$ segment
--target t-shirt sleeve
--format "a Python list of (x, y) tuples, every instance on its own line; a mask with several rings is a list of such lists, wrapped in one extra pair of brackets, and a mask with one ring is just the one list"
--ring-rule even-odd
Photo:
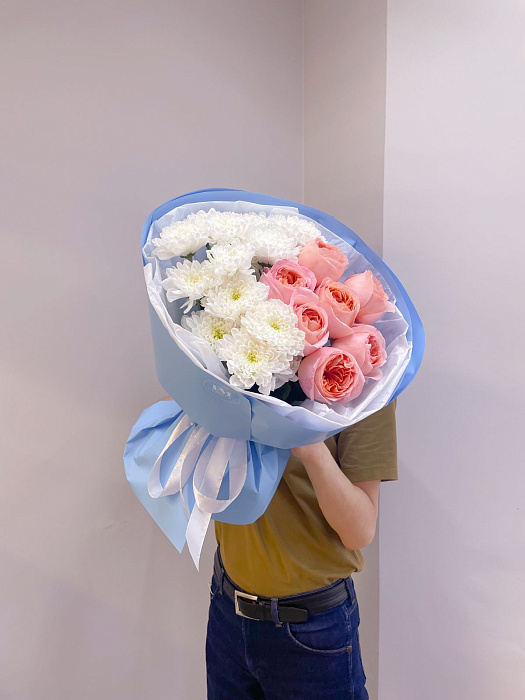
[(337, 437), (337, 455), (340, 468), (352, 482), (375, 480), (387, 481), (398, 480), (396, 414), (397, 396), (393, 401), (369, 416), (341, 431)]

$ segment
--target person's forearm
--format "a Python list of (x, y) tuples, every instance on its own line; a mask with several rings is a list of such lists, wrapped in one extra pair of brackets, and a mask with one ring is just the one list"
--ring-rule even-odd
[(350, 549), (359, 549), (371, 543), (375, 533), (377, 514), (377, 508), (365, 491), (355, 485), (345, 476), (332, 456), (327, 446), (323, 442), (317, 445), (298, 449), (304, 451), (297, 454), (303, 463), (314, 488), (321, 509), (325, 518), (330, 525), (339, 535), (344, 545)]

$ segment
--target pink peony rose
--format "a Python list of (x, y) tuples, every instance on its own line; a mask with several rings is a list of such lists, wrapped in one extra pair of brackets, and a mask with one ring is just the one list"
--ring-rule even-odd
[(291, 295), (290, 305), (297, 316), (297, 327), (305, 332), (305, 344), (303, 353), (306, 357), (317, 349), (325, 345), (329, 339), (328, 326), (328, 316), (326, 311), (320, 307), (317, 295), (309, 289), (295, 288)]
[(316, 280), (315, 276), (312, 271), (296, 262), (292, 260), (284, 259), (276, 262), (269, 268), (265, 267), (263, 272), (260, 277), (259, 281), (270, 287), (268, 298), (277, 298), (289, 304), (292, 292), (298, 288), (304, 288), (312, 290), (315, 288)]
[(352, 327), (352, 332), (350, 335), (334, 340), (332, 346), (350, 353), (357, 361), (365, 377), (378, 380), (382, 377), (382, 372), (379, 368), (385, 363), (387, 358), (386, 345), (384, 337), (374, 326), (356, 323)]
[(350, 289), (342, 283), (333, 280), (329, 278), (324, 278), (315, 291), (319, 299), (319, 305), (328, 313), (328, 324), (329, 334), (331, 338), (338, 338), (351, 334), (351, 327), (355, 320), (360, 308), (358, 296)]
[(348, 265), (348, 259), (344, 253), (336, 246), (326, 243), (320, 238), (316, 238), (305, 245), (301, 250), (298, 256), (299, 263), (313, 271), (319, 284), (324, 277), (329, 277), (334, 280), (339, 280)]
[(385, 292), (379, 280), (374, 276), (370, 270), (365, 271), (365, 272), (353, 275), (344, 280), (344, 284), (354, 292), (359, 297), (360, 305), (360, 310), (356, 319), (357, 323), (372, 324), (380, 318), (384, 313), (394, 311), (396, 307), (393, 303), (388, 300), (388, 296)]
[(359, 396), (365, 384), (365, 378), (355, 358), (345, 351), (331, 346), (326, 346), (317, 350), (303, 359), (299, 365), (298, 374), (298, 379), (301, 387), (310, 400), (326, 403), (349, 401)]

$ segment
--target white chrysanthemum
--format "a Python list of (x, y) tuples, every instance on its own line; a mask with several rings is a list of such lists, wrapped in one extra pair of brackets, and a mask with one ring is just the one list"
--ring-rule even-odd
[(275, 348), (268, 343), (248, 333), (245, 329), (233, 328), (230, 334), (226, 336), (216, 344), (216, 351), (220, 359), (224, 360), (231, 375), (230, 382), (235, 387), (249, 389), (256, 383), (261, 393), (268, 395), (275, 387), (277, 379), (285, 372), (291, 373), (289, 361)]
[(221, 285), (209, 291), (203, 300), (206, 310), (219, 317), (235, 321), (250, 308), (267, 298), (269, 289), (267, 285), (257, 282), (254, 275), (249, 275), (238, 272)]
[(206, 221), (206, 228), (210, 243), (230, 242), (236, 239), (247, 240), (249, 230), (260, 220), (260, 216), (253, 212), (242, 213), (229, 211), (219, 212), (212, 208), (207, 214)]
[(182, 327), (205, 340), (214, 348), (216, 343), (230, 333), (235, 324), (234, 321), (221, 318), (213, 315), (204, 310), (192, 313), (190, 316), (184, 316), (181, 320)]
[(267, 342), (285, 355), (289, 362), (296, 356), (303, 353), (305, 338), (305, 333), (297, 327), (297, 317), (288, 304), (278, 299), (269, 299), (248, 310), (241, 319), (241, 327), (256, 337)]
[(286, 229), (271, 223), (271, 217), (269, 217), (263, 225), (260, 224), (251, 228), (249, 234), (249, 239), (254, 247), (254, 256), (256, 260), (262, 263), (273, 264), (279, 260), (286, 259), (297, 261), (298, 255), (302, 246), (291, 236), (287, 233)]
[(207, 256), (212, 266), (214, 274), (218, 277), (230, 277), (239, 272), (246, 274), (253, 274), (251, 266), (254, 253), (254, 248), (250, 243), (234, 239), (230, 242), (222, 242), (215, 245), (207, 252)]
[(292, 359), (293, 360), (289, 363), (289, 367), (284, 371), (274, 375), (274, 385), (271, 391), (278, 389), (286, 383), (291, 381), (293, 382), (298, 381), (297, 373), (300, 363), (303, 359), (303, 355), (301, 354)]
[(168, 277), (162, 281), (162, 285), (166, 291), (168, 301), (171, 302), (188, 296), (188, 300), (182, 307), (185, 313), (190, 310), (195, 301), (203, 297), (212, 288), (217, 285), (219, 281), (213, 273), (212, 267), (208, 261), (202, 262), (185, 260), (177, 263), (176, 267), (167, 268), (166, 272)]
[(313, 221), (301, 218), (296, 215), (283, 216), (279, 214), (268, 216), (268, 220), (272, 225), (272, 227), (282, 229), (284, 234), (292, 238), (301, 246), (316, 238), (321, 238), (325, 241), (324, 237)]
[(251, 241), (255, 248), (255, 254), (260, 262), (271, 264), (283, 258), (296, 259), (300, 248), (315, 237), (323, 237), (314, 222), (292, 215), (273, 214), (268, 217), (265, 212), (249, 212), (217, 211), (213, 207), (209, 211), (201, 210), (189, 214), (184, 220), (173, 222), (162, 229), (160, 237), (152, 240), (155, 247), (154, 254), (161, 259), (169, 259), (175, 256), (185, 256), (194, 253), (206, 244), (232, 243), (238, 240), (245, 242)]
[(159, 259), (164, 260), (179, 256), (185, 256), (194, 253), (208, 243), (209, 239), (206, 230), (195, 224), (194, 219), (189, 217), (186, 220), (173, 222), (161, 230), (160, 237), (152, 240), (153, 245), (156, 246), (153, 252)]

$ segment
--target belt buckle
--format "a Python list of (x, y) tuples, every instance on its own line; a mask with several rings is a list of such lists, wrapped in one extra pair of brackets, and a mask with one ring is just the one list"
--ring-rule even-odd
[(234, 592), (234, 596), (235, 610), (236, 614), (245, 618), (254, 620), (258, 620), (260, 618), (254, 618), (244, 614), (239, 607), (238, 598), (240, 597), (255, 601), (258, 601), (258, 596), (246, 593), (242, 591), (235, 589)]

